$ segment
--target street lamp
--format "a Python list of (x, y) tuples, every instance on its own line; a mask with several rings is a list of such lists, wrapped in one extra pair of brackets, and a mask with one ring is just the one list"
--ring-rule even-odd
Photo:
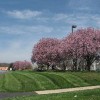
[(73, 32), (73, 28), (74, 28), (78, 27), (76, 25), (72, 25), (72, 34)]
[[(77, 58), (75, 58), (74, 57), (73, 62), (72, 70), (77, 69)], [(72, 25), (72, 32), (73, 34), (73, 29), (77, 27), (76, 25)], [(76, 48), (75, 51), (77, 51)], [(74, 43), (75, 43), (75, 42), (74, 41)]]

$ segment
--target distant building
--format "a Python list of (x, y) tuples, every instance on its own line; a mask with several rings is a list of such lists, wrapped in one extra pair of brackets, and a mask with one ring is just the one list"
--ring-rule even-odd
[(0, 67), (0, 70), (6, 70), (4, 71), (8, 70), (8, 67)]

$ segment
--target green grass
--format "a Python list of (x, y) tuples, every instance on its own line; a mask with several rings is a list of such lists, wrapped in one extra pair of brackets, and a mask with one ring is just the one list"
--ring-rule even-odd
[[(93, 90), (89, 90), (74, 92), (63, 93), (55, 94), (41, 95), (26, 96), (13, 98), (5, 99), (6, 100), (100, 100), (100, 89), (95, 89)], [(78, 97), (75, 97), (76, 96)]]
[(13, 72), (9, 72), (5, 74), (1, 74), (0, 77), (0, 91), (3, 92), (21, 92), (26, 91), (26, 92), (30, 91), (43, 90), (58, 89), (63, 88), (67, 88), (78, 87), (85, 86), (100, 85), (100, 73), (94, 72), (40, 72), (24, 71), (15, 71)]
[(5, 91), (4, 86), (5, 76), (6, 75), (2, 74), (0, 76), (0, 92), (3, 91)]
[(16, 91), (17, 89), (19, 92), (22, 86), (19, 80), (16, 79), (12, 74), (8, 73), (9, 74), (5, 74), (4, 88), (5, 90), (10, 91)]

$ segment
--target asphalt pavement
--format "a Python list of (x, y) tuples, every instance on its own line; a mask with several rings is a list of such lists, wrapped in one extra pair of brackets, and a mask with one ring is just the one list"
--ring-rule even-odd
[(0, 92), (0, 100), (2, 100), (6, 98), (11, 98), (15, 97), (19, 96), (17, 97), (22, 96), (28, 96), (36, 94), (33, 92), (19, 92), (11, 93), (7, 92), (9, 93), (5, 92), (7, 93)]

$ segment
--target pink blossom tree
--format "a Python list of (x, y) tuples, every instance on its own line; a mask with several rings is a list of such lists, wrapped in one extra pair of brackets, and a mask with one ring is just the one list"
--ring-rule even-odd
[(32, 62), (35, 62), (48, 65), (48, 66), (52, 64), (54, 64), (60, 61), (61, 59), (60, 54), (59, 56), (59, 51), (60, 45), (59, 47), (60, 41), (61, 40), (54, 38), (42, 38), (34, 47), (32, 53), (32, 59), (31, 57)]
[[(90, 70), (90, 67), (96, 58), (97, 58), (98, 52), (100, 49), (100, 30), (95, 29), (91, 28), (87, 28), (85, 29), (80, 29), (76, 31), (75, 32), (68, 35), (68, 36), (61, 40), (53, 38), (44, 38), (39, 41), (34, 47), (32, 53), (32, 59), (31, 57), (32, 62), (36, 62), (41, 64), (45, 64), (48, 65), (54, 63), (63, 62), (69, 59), (72, 59), (73, 61), (73, 65), (72, 70), (76, 70), (78, 69), (77, 64), (78, 66), (78, 60), (84, 59), (82, 60), (86, 61), (86, 65), (85, 68), (86, 70)], [(66, 68), (65, 66), (64, 70)]]
[(27, 61), (17, 61), (15, 62), (14, 62), (12, 67), (14, 68), (12, 69), (19, 70), (31, 69), (31, 63)]
[(77, 65), (77, 60), (83, 58), (86, 60), (86, 69), (89, 70), (90, 70), (90, 67), (92, 63), (93, 63), (96, 58), (96, 55), (100, 46), (100, 30), (98, 30), (91, 28), (88, 28), (84, 29), (80, 29), (73, 33), (72, 33), (64, 39), (63, 40), (64, 45), (65, 45), (63, 49), (64, 53), (67, 54), (67, 57), (71, 57), (73, 60), (73, 65), (76, 69)]

